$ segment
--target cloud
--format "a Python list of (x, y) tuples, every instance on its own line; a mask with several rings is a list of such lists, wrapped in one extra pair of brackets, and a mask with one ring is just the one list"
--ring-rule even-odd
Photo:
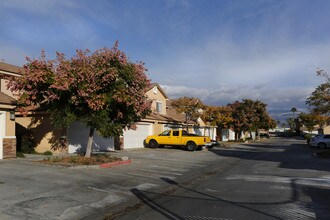
[(221, 106), (236, 101), (240, 101), (243, 99), (248, 99), (259, 100), (263, 102), (268, 105), (268, 110), (272, 111), (281, 110), (287, 110), (295, 107), (300, 110), (306, 110), (305, 102), (306, 98), (310, 95), (314, 88), (293, 88), (281, 89), (274, 87), (260, 87), (260, 88), (249, 86), (245, 86), (229, 85), (223, 84), (217, 87), (211, 87), (207, 89), (204, 89), (192, 87), (181, 86), (161, 85), (167, 95), (171, 98), (176, 98), (184, 96), (200, 98), (205, 104), (210, 105), (214, 105)]
[[(308, 45), (298, 48), (294, 47), (274, 48), (267, 50), (263, 49), (261, 45), (252, 49), (227, 44), (224, 42), (215, 41), (206, 46), (202, 45), (193, 47), (185, 51), (179, 51), (179, 53), (173, 55), (171, 60), (164, 60), (156, 62), (156, 66), (152, 66), (150, 70), (158, 73), (163, 77), (162, 82), (173, 82), (174, 85), (189, 85), (207, 88), (208, 84), (214, 86), (220, 83), (246, 85), (258, 85), (270, 82), (277, 82), (278, 86), (288, 85), (289, 84), (293, 85), (296, 83), (292, 80), (299, 79), (304, 85), (310, 85), (310, 80), (316, 76), (314, 74), (317, 67), (321, 66), (325, 66), (329, 67), (328, 61), (330, 60), (330, 44), (316, 45)], [(311, 85), (316, 85), (316, 80)], [(301, 81), (305, 78), (305, 82)]]

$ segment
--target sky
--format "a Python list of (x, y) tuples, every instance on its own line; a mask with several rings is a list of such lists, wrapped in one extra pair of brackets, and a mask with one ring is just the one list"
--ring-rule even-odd
[(244, 99), (260, 100), (268, 105), (268, 109), (275, 119), (292, 114), (291, 108), (295, 107), (298, 111), (308, 111), (305, 100), (324, 79), (316, 76), (317, 68), (330, 72), (330, 1), (324, 0), (187, 0), (0, 0), (0, 61), (20, 66), (27, 62), (25, 57), (38, 58), (43, 48), (49, 59), (54, 58), (56, 51), (65, 53), (67, 57), (74, 56), (76, 49), (89, 49), (93, 51), (105, 47), (111, 48), (117, 40), (120, 49), (124, 51), (132, 62), (143, 61), (148, 70), (146, 74), (152, 81), (160, 84), (170, 99), (184, 96), (200, 98), (207, 105), (223, 105)]

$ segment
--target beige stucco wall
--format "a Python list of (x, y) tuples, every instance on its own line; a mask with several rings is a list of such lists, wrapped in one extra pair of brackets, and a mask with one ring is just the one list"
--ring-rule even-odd
[(39, 115), (41, 116), (29, 117), (16, 117), (17, 129), (17, 137), (18, 141), (21, 141), (21, 137), (29, 131), (33, 137), (35, 148), (34, 148), (36, 152), (42, 153), (46, 151), (51, 151), (55, 153), (67, 152), (67, 147), (61, 138), (61, 136), (66, 135), (66, 129), (57, 130), (52, 126), (48, 115)]
[(156, 122), (156, 123), (153, 124), (153, 134), (159, 134), (163, 132), (164, 130), (164, 125), (162, 124), (160, 124)]
[(324, 134), (330, 134), (330, 125), (327, 126), (323, 128), (325, 129), (323, 130)]
[[(156, 111), (156, 102), (158, 101), (162, 103), (162, 111), (159, 113), (164, 114), (166, 114), (166, 99), (159, 89), (157, 88), (157, 90), (155, 94), (153, 87), (152, 89), (145, 93), (149, 100), (152, 100), (152, 106), (151, 104), (152, 111)], [(156, 87), (158, 86), (154, 86)]]
[(6, 112), (6, 136), (15, 136), (15, 120), (10, 120), (10, 112)]
[(13, 93), (8, 90), (7, 87), (8, 80), (2, 79), (0, 79), (1, 83), (0, 85), (1, 91), (2, 92), (7, 95), (14, 98), (18, 98), (14, 96)]

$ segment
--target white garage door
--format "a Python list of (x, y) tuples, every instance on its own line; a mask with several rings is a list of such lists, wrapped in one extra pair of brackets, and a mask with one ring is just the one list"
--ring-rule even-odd
[(144, 147), (143, 143), (145, 139), (147, 136), (152, 134), (152, 124), (146, 123), (138, 123), (137, 125), (137, 129), (135, 130), (128, 130), (124, 131), (124, 149), (137, 148), (142, 148)]
[[(68, 128), (68, 138), (69, 144), (68, 153), (74, 153), (85, 152), (86, 150), (87, 143), (89, 134), (89, 130), (86, 126), (79, 122), (73, 122)], [(92, 151), (95, 152), (110, 151), (114, 149), (114, 142), (112, 138), (104, 138), (98, 134), (95, 130), (94, 134), (92, 147)]]

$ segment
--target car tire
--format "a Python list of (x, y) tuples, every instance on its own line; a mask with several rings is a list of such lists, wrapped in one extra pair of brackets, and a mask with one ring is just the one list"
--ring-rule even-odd
[(157, 141), (153, 139), (151, 141), (150, 139), (149, 146), (151, 148), (157, 148), (159, 145)]
[(325, 143), (321, 142), (318, 144), (318, 146), (321, 150), (322, 149), (326, 148), (327, 146)]
[(195, 143), (192, 141), (188, 141), (190, 142), (187, 142), (186, 146), (186, 150), (191, 151), (195, 151), (197, 147)]

